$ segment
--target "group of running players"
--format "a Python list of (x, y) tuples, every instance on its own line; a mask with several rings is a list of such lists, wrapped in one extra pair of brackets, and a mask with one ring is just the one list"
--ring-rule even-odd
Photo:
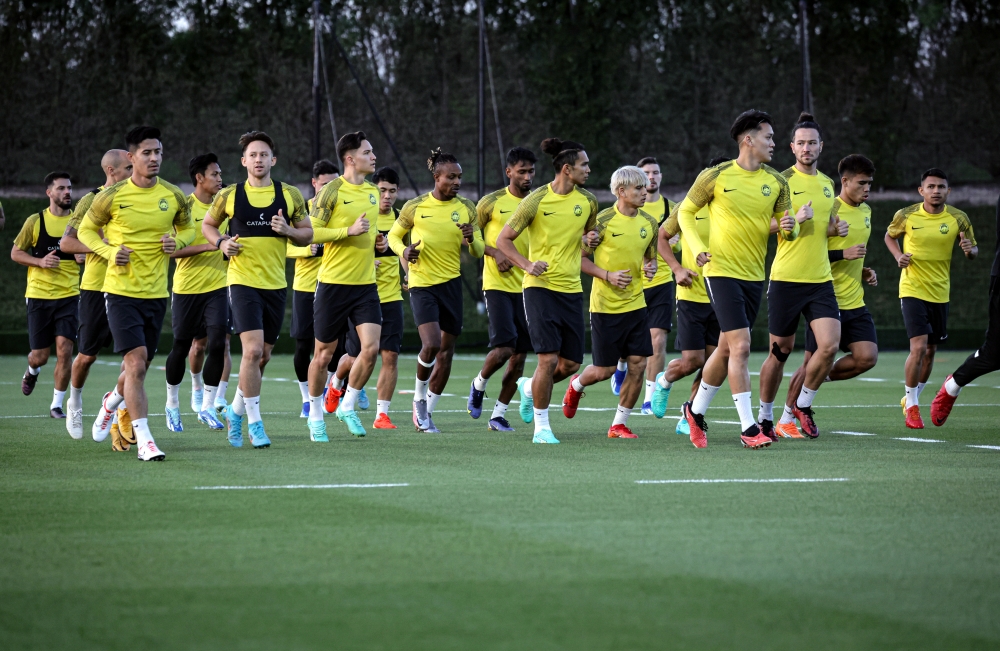
[[(302, 408), (311, 441), (328, 442), (325, 414), (333, 413), (355, 437), (367, 434), (358, 411), (369, 408), (365, 387), (380, 356), (375, 429), (395, 429), (388, 412), (396, 386), (403, 327), (402, 290), (407, 290), (420, 341), (411, 418), (416, 431), (439, 432), (432, 417), (449, 377), (463, 318), (461, 253), (484, 258), (483, 293), (489, 319), (490, 351), (470, 388), (467, 405), (471, 418), (481, 418), (488, 380), (503, 368), (500, 390), (487, 426), (492, 430), (513, 431), (505, 412), (517, 393), (521, 420), (534, 424), (534, 443), (558, 443), (548, 417), (554, 382), (570, 379), (561, 407), (573, 419), (587, 387), (608, 380), (620, 401), (607, 436), (636, 439), (627, 422), (644, 389), (641, 411), (663, 419), (674, 382), (696, 375), (676, 429), (700, 449), (708, 445), (705, 413), (727, 377), (740, 419), (742, 446), (758, 450), (781, 438), (819, 437), (813, 402), (822, 383), (857, 377), (877, 364), (877, 330), (864, 301), (864, 285), (877, 285), (877, 274), (864, 264), (872, 223), (867, 203), (876, 167), (864, 155), (849, 155), (838, 163), (840, 186), (817, 169), (824, 133), (812, 116), (804, 113), (790, 133), (795, 165), (781, 173), (769, 166), (775, 145), (771, 116), (753, 109), (738, 116), (730, 131), (739, 156), (712, 160), (678, 205), (660, 195), (661, 169), (652, 156), (614, 171), (609, 188), (617, 201), (604, 211), (584, 186), (591, 172), (584, 144), (551, 138), (540, 144), (553, 163), (555, 179), (532, 190), (537, 157), (518, 146), (506, 155), (507, 186), (472, 202), (459, 194), (463, 171), (455, 156), (435, 149), (428, 162), (435, 188), (395, 209), (400, 177), (392, 168), (380, 167), (364, 132), (347, 133), (337, 144), (338, 165), (323, 159), (312, 168), (315, 198), (307, 202), (296, 187), (271, 178), (276, 146), (267, 134), (254, 130), (239, 138), (248, 179), (224, 187), (218, 157), (209, 153), (190, 159), (191, 196), (159, 177), (163, 153), (160, 131), (144, 125), (126, 134), (126, 150), (110, 150), (100, 161), (107, 180), (72, 206), (69, 174), (52, 172), (45, 181), (50, 206), (27, 219), (12, 248), (13, 260), (28, 267), (27, 305), (30, 349), (21, 391), (30, 395), (55, 343), (57, 358), (51, 416), (64, 419), (73, 439), (84, 437), (82, 389), (100, 350), (111, 344), (122, 359), (118, 383), (103, 396), (91, 436), (122, 452), (136, 445), (140, 461), (165, 459), (149, 428), (145, 383), (170, 298), (174, 342), (166, 360), (167, 429), (183, 432), (179, 393), (187, 361), (192, 379), (192, 410), (207, 428), (226, 431), (231, 446), (242, 447), (245, 428), (254, 449), (270, 446), (261, 415), (261, 379), (286, 315), (286, 258), (295, 258), (291, 327)], [(902, 270), (899, 292), (910, 345), (902, 403), (907, 428), (923, 428), (918, 401), (932, 368), (936, 347), (946, 339), (952, 251), (956, 243), (970, 260), (979, 250), (967, 215), (949, 204), (946, 172), (932, 167), (920, 179), (921, 202), (897, 212), (884, 238)], [(962, 386), (1000, 366), (999, 260), (994, 264), (988, 342), (943, 384), (931, 407), (933, 424), (943, 425)], [(765, 256), (770, 235), (778, 236), (767, 292), (769, 353), (760, 371), (760, 410), (753, 416), (749, 366), (751, 335), (764, 292)], [(801, 316), (806, 319), (805, 359), (792, 378), (777, 421), (773, 409)], [(579, 373), (586, 347), (581, 273), (593, 277), (589, 306), (593, 363)], [(239, 336), (242, 355), (235, 397), (227, 403), (230, 334)], [(675, 311), (677, 358), (665, 363)], [(528, 351), (538, 356), (533, 376), (522, 377)], [(168, 280), (169, 259), (177, 261), (171, 293)]]

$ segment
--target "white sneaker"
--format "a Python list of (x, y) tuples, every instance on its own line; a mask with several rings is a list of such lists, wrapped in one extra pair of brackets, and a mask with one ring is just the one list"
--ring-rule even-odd
[(149, 440), (148, 442), (138, 447), (138, 459), (141, 461), (163, 461), (165, 458), (165, 453), (159, 450), (159, 449), (153, 440)]
[(109, 434), (115, 413), (114, 411), (108, 411), (105, 407), (105, 402), (110, 393), (105, 394), (100, 407), (98, 415), (92, 427), (92, 436), (94, 441), (101, 442), (105, 440)]
[(73, 439), (78, 440), (82, 439), (83, 435), (83, 409), (68, 409), (68, 417), (66, 420), (67, 431)]

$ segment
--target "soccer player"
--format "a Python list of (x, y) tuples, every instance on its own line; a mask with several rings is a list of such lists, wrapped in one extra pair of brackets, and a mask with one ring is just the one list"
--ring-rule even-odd
[[(704, 270), (709, 297), (722, 330), (719, 345), (705, 363), (702, 382), (694, 399), (682, 406), (689, 425), (691, 442), (700, 449), (707, 446), (705, 412), (724, 380), (728, 378), (740, 418), (742, 445), (754, 449), (769, 446), (772, 440), (761, 432), (752, 413), (748, 360), (750, 349), (750, 330), (756, 318), (763, 289), (765, 256), (769, 234), (776, 231), (783, 239), (793, 239), (798, 236), (799, 218), (805, 216), (806, 206), (795, 216), (790, 215), (790, 194), (787, 182), (781, 174), (765, 164), (771, 160), (774, 146), (772, 120), (766, 112), (750, 110), (738, 115), (729, 133), (739, 146), (739, 158), (705, 170), (700, 174), (679, 208), (678, 217), (682, 231), (691, 239), (691, 250)], [(709, 243), (705, 243), (697, 233), (696, 214), (707, 204), (709, 208), (711, 227)]]
[[(400, 258), (388, 248), (384, 251), (376, 249), (376, 275), (382, 318), (382, 326), (378, 346), (382, 363), (377, 382), (377, 413), (373, 428), (378, 429), (396, 429), (388, 414), (398, 377), (398, 357), (401, 345), (403, 330), (402, 280), (400, 274)], [(372, 180), (379, 190), (379, 210), (376, 226), (379, 235), (386, 238), (398, 215), (393, 207), (398, 193), (399, 179), (398, 173), (391, 168), (383, 167), (374, 173)], [(331, 392), (336, 392), (336, 400), (343, 396), (341, 389), (361, 351), (361, 344), (354, 324), (349, 322), (344, 355), (340, 357), (335, 376), (335, 386), (328, 389), (328, 401)], [(358, 396), (358, 408), (368, 409), (368, 401), (363, 387)]]
[(978, 350), (971, 354), (953, 374), (948, 376), (932, 402), (931, 409), (931, 419), (934, 425), (942, 426), (947, 419), (962, 388), (977, 378), (987, 373), (1000, 369), (1000, 279), (1000, 224), (1000, 199), (998, 200), (996, 217), (997, 221), (997, 243), (995, 249), (995, 257), (991, 272), (989, 303), (989, 322), (984, 343)]
[[(524, 303), (530, 337), (538, 362), (532, 378), (518, 379), (521, 420), (535, 423), (533, 442), (540, 444), (559, 444), (550, 427), (548, 412), (553, 384), (576, 373), (584, 357), (584, 331), (581, 274), (581, 252), (589, 253), (600, 239), (595, 230), (598, 211), (598, 200), (582, 187), (590, 175), (589, 158), (582, 143), (550, 137), (541, 143), (541, 150), (551, 157), (556, 176), (552, 182), (533, 191), (521, 202), (497, 239), (497, 248), (515, 265), (524, 271)], [(529, 238), (527, 255), (521, 255), (514, 242), (524, 232)]]
[[(271, 179), (271, 170), (276, 161), (274, 141), (263, 131), (251, 131), (241, 135), (242, 163), (248, 172), (247, 181), (231, 185), (217, 194), (202, 223), (202, 232), (207, 240), (229, 257), (227, 279), (234, 334), (239, 335), (242, 349), (238, 388), (232, 404), (227, 407), (228, 439), (232, 447), (241, 447), (243, 442), (242, 426), (245, 415), (248, 420), (248, 430), (253, 448), (270, 447), (260, 412), (260, 394), (262, 375), (280, 331), (285, 314), (286, 296), (285, 259), (287, 240), (304, 247), (311, 242), (313, 234), (301, 193), (296, 187)], [(218, 230), (229, 219), (226, 236)]]
[(837, 218), (835, 211), (835, 182), (816, 168), (823, 148), (822, 130), (811, 114), (802, 112), (792, 132), (791, 147), (796, 163), (782, 173), (791, 190), (792, 211), (802, 212), (798, 236), (794, 240), (779, 238), (768, 285), (768, 321), (770, 353), (764, 360), (760, 373), (760, 408), (757, 421), (761, 431), (773, 441), (778, 438), (774, 431), (773, 403), (781, 382), (785, 363), (793, 348), (800, 315), (804, 316), (815, 340), (816, 350), (810, 357), (802, 390), (793, 404), (793, 411), (807, 437), (816, 438), (820, 434), (811, 405), (817, 391), (832, 367), (841, 337), (840, 316), (828, 254), (828, 238), (843, 238), (848, 234), (849, 222)]
[[(501, 389), (488, 424), (488, 429), (498, 431), (514, 431), (505, 417), (509, 403), (517, 389), (517, 382), (522, 375), (527, 352), (532, 348), (524, 310), (522, 288), (524, 272), (516, 266), (496, 247), (497, 237), (514, 213), (519, 204), (531, 190), (537, 159), (532, 151), (517, 146), (507, 153), (505, 172), (509, 180), (508, 186), (482, 197), (477, 206), (478, 223), (485, 240), (485, 253), (483, 279), (483, 293), (489, 319), (490, 350), (479, 373), (473, 380), (467, 406), (471, 417), (478, 419), (482, 412), (482, 405), (488, 379), (507, 363), (507, 368), (503, 375)], [(526, 235), (514, 243), (522, 257), (528, 253), (528, 239)]]
[[(85, 217), (98, 192), (132, 176), (132, 164), (125, 150), (113, 149), (106, 152), (101, 160), (101, 166), (106, 176), (104, 184), (84, 195), (78, 202), (60, 242), (60, 249), (66, 253), (85, 254), (85, 265), (80, 283), (79, 322), (77, 337), (78, 354), (73, 362), (69, 389), (67, 427), (72, 438), (79, 439), (83, 437), (83, 415), (82, 392), (90, 370), (102, 348), (113, 344), (106, 311), (103, 289), (108, 263), (103, 257), (94, 253), (79, 241), (77, 234), (81, 220)], [(111, 428), (112, 446), (115, 451), (127, 451), (134, 441), (127, 410), (122, 402), (117, 411)], [(127, 424), (124, 440), (121, 435), (120, 424)]]
[[(300, 247), (287, 243), (286, 257), (295, 259), (292, 299), (292, 309), (290, 333), (295, 342), (293, 365), (302, 398), (301, 418), (308, 418), (310, 408), (308, 382), (308, 371), (315, 342), (313, 318), (313, 304), (319, 270), (323, 259), (323, 245), (315, 243), (305, 247)], [(339, 177), (340, 171), (336, 164), (324, 158), (313, 165), (311, 182), (315, 197), (326, 184)], [(307, 208), (311, 213), (315, 199), (310, 199), (307, 203)]]
[[(162, 155), (160, 131), (154, 127), (139, 126), (125, 135), (129, 158), (133, 165), (132, 176), (103, 190), (94, 199), (90, 209), (80, 223), (78, 237), (91, 251), (110, 261), (103, 288), (106, 298), (108, 320), (117, 353), (123, 354), (124, 368), (113, 391), (105, 395), (93, 428), (94, 440), (103, 440), (110, 428), (115, 410), (123, 400), (127, 402), (132, 431), (138, 446), (138, 458), (143, 461), (162, 461), (166, 456), (156, 445), (147, 422), (148, 404), (144, 384), (147, 369), (156, 351), (166, 307), (169, 255), (192, 242), (196, 236), (186, 198), (177, 187), (158, 178)], [(103, 242), (101, 230), (109, 243)]]
[[(946, 173), (936, 167), (923, 172), (918, 190), (924, 202), (904, 208), (896, 213), (883, 239), (901, 270), (899, 288), (903, 317), (910, 343), (910, 351), (905, 363), (905, 394), (901, 403), (904, 409), (906, 428), (924, 429), (919, 407), (919, 397), (930, 375), (937, 346), (947, 339), (947, 324), (950, 294), (950, 265), (955, 242), (970, 261), (979, 253), (970, 219), (964, 212), (946, 204), (950, 190)], [(898, 241), (901, 237), (903, 241), (902, 248)]]
[(387, 246), (384, 236), (370, 229), (368, 214), (377, 219), (379, 189), (365, 178), (375, 171), (376, 156), (364, 132), (359, 131), (342, 135), (337, 145), (337, 152), (343, 167), (343, 175), (327, 184), (315, 199), (311, 216), (315, 242), (325, 244), (314, 302), (315, 353), (309, 368), (310, 411), (307, 422), (312, 442), (328, 442), (323, 406), (323, 389), (327, 381), (327, 374), (340, 340), (346, 336), (349, 321), (355, 327), (360, 343), (359, 355), (351, 370), (344, 396), (335, 412), (353, 436), (365, 436), (366, 432), (356, 411), (360, 392), (374, 369), (381, 333), (382, 319), (375, 267), (375, 249), (384, 250)]
[(170, 256), (176, 260), (171, 309), (173, 336), (173, 344), (165, 363), (167, 398), (165, 409), (168, 430), (176, 432), (184, 431), (180, 413), (179, 392), (192, 343), (203, 331), (207, 339), (205, 366), (201, 374), (204, 383), (203, 396), (196, 410), (198, 420), (212, 429), (221, 430), (224, 426), (216, 415), (214, 408), (215, 398), (224, 370), (229, 321), (229, 305), (226, 288), (228, 263), (215, 244), (207, 240), (200, 229), (215, 197), (223, 188), (221, 167), (214, 152), (193, 157), (189, 162), (189, 174), (195, 190), (187, 199), (196, 234), (191, 244), (177, 249)]
[(52, 344), (56, 345), (57, 362), (54, 371), (54, 391), (49, 413), (52, 418), (64, 419), (63, 402), (70, 378), (74, 342), (77, 338), (80, 270), (73, 254), (60, 250), (60, 239), (65, 231), (72, 214), (72, 185), (68, 172), (51, 172), (44, 179), (49, 206), (41, 211), (28, 217), (15, 239), (11, 252), (11, 260), (28, 268), (26, 293), (29, 343), (28, 367), (23, 376), (21, 385), (22, 393), (27, 396), (33, 392), (40, 370), (48, 361)]
[(619, 404), (608, 434), (609, 438), (639, 438), (627, 427), (627, 421), (640, 394), (646, 364), (653, 351), (651, 332), (647, 319), (648, 312), (641, 277), (655, 278), (659, 222), (641, 209), (647, 197), (647, 175), (640, 167), (626, 166), (615, 171), (611, 179), (611, 191), (617, 198), (615, 205), (598, 213), (595, 230), (601, 242), (593, 252), (593, 261), (586, 257), (581, 262), (582, 271), (594, 278), (590, 299), (590, 310), (593, 364), (588, 366), (582, 374), (573, 376), (564, 396), (563, 413), (568, 418), (574, 418), (585, 387), (610, 378), (616, 371), (616, 364), (621, 358), (627, 361), (627, 375), (620, 388)]
[[(462, 288), (460, 275), (461, 247), (466, 246), (474, 257), (483, 257), (485, 247), (478, 223), (475, 204), (458, 194), (462, 181), (462, 169), (455, 157), (436, 148), (426, 163), (433, 176), (435, 185), (433, 191), (406, 202), (389, 234), (389, 247), (409, 264), (409, 288), (411, 307), (421, 340), (421, 350), (418, 355), (413, 410), (413, 424), (418, 431), (439, 433), (432, 419), (433, 411), (447, 383), (451, 369), (455, 343), (462, 330), (463, 314)], [(409, 235), (408, 246), (402, 239)]]
[[(875, 168), (872, 162), (864, 156), (853, 154), (840, 161), (838, 171), (842, 183), (841, 191), (833, 206), (833, 217), (849, 224), (848, 236), (828, 239), (828, 253), (841, 321), (840, 349), (848, 354), (837, 360), (829, 372), (828, 378), (833, 381), (851, 379), (875, 367), (878, 354), (877, 338), (874, 321), (865, 304), (863, 284), (877, 285), (877, 274), (863, 264), (871, 231), (871, 209), (866, 203), (873, 180)], [(795, 424), (795, 402), (800, 393), (811, 358), (819, 347), (811, 328), (807, 327), (805, 343), (805, 360), (791, 379), (783, 415), (775, 428), (777, 435), (786, 438), (803, 438)]]

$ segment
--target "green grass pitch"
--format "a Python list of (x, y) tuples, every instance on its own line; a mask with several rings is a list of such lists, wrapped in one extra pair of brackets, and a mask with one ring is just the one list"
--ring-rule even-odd
[[(821, 439), (781, 441), (760, 452), (741, 449), (728, 387), (723, 388), (709, 413), (709, 448), (699, 451), (673, 432), (674, 421), (634, 415), (630, 422), (639, 440), (607, 440), (615, 400), (606, 384), (591, 388), (573, 422), (553, 409), (552, 424), (562, 446), (535, 446), (514, 405), (509, 413), (517, 433), (487, 432), (491, 398), (480, 421), (464, 412), (468, 387), (479, 366), (478, 356), (460, 356), (435, 419), (444, 434), (418, 434), (410, 426), (410, 394), (396, 394), (392, 417), (401, 428), (355, 440), (329, 415), (330, 444), (310, 443), (289, 356), (275, 358), (267, 370), (262, 403), (271, 449), (234, 449), (185, 411), (185, 433), (167, 433), (162, 414), (149, 418), (167, 462), (149, 465), (90, 440), (89, 427), (99, 399), (117, 373), (111, 357), (94, 369), (84, 394), (87, 434), (77, 442), (46, 415), (52, 387), (51, 364), (44, 369), (34, 396), (19, 395), (24, 358), (0, 357), (0, 649), (378, 650), (521, 649), (996, 649), (1000, 644), (1000, 454), (1000, 442), (1000, 373), (985, 377), (965, 391), (945, 428), (930, 425), (928, 404), (945, 376), (963, 360), (964, 352), (943, 350), (922, 401), (928, 430), (906, 431), (901, 411), (903, 353), (886, 353), (864, 379), (825, 385), (816, 400)], [(196, 491), (203, 486), (270, 486), (403, 483), (399, 487)], [(820, 483), (636, 483), (644, 479), (847, 479)], [(152, 369), (149, 378), (151, 412), (161, 414), (165, 393), (162, 370)], [(399, 389), (412, 390), (413, 356), (402, 359)], [(671, 416), (687, 394), (686, 379), (671, 395)], [(180, 401), (187, 406), (190, 386), (186, 378)], [(487, 390), (495, 397), (500, 377)]]

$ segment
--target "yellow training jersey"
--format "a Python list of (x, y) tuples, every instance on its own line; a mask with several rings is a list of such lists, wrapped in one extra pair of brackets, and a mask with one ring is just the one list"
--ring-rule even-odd
[[(477, 206), (478, 223), (483, 232), (484, 241), (487, 246), (496, 248), (497, 237), (507, 223), (522, 200), (510, 193), (509, 188), (506, 187), (483, 196)], [(506, 272), (500, 272), (493, 257), (487, 255), (484, 260), (483, 283), (483, 290), (498, 290), (513, 293), (521, 293), (524, 273), (519, 267), (513, 266)], [(515, 247), (522, 256), (527, 256), (528, 248), (528, 235), (524, 234), (514, 240)]]
[[(676, 204), (665, 197), (660, 196), (655, 202), (646, 202), (642, 209), (647, 214), (654, 218), (660, 226), (663, 224), (669, 216)], [(642, 282), (644, 290), (666, 284), (674, 280), (672, 271), (663, 258), (657, 252), (657, 271), (652, 279), (647, 279), (643, 275)]]
[[(376, 270), (376, 281), (380, 302), (385, 303), (403, 300), (401, 287), (400, 262), (399, 257), (389, 248), (385, 253), (376, 252), (376, 257), (381, 263)], [(378, 231), (387, 237), (397, 217), (395, 210), (391, 210), (385, 214), (378, 214), (376, 226)]]
[[(311, 213), (314, 232), (313, 242), (325, 244), (318, 280), (330, 284), (355, 285), (375, 284), (376, 280), (374, 264), (376, 231), (373, 225), (377, 222), (379, 194), (378, 188), (367, 180), (358, 185), (354, 185), (341, 176), (324, 186), (317, 196)], [(346, 231), (364, 214), (370, 225), (368, 232), (355, 236), (348, 236)]]
[[(25, 298), (54, 300), (79, 295), (80, 273), (79, 266), (70, 255), (68, 259), (61, 259), (58, 267), (50, 269), (32, 266), (28, 267)], [(43, 221), (47, 237), (42, 237), (43, 241), (51, 242), (54, 247), (63, 235), (73, 214), (62, 217), (52, 215), (47, 208), (28, 217), (14, 241), (14, 245), (22, 251), (31, 252), (39, 243)]]
[[(772, 219), (780, 219), (791, 206), (788, 184), (780, 173), (765, 164), (753, 172), (745, 170), (733, 161), (726, 161), (717, 166), (704, 170), (698, 177), (680, 206), (678, 215), (681, 229), (686, 234), (694, 256), (702, 252), (710, 252), (712, 258), (703, 268), (705, 276), (729, 277), (749, 281), (762, 281), (765, 277), (765, 257)], [(707, 204), (711, 222), (710, 238), (708, 242), (702, 241), (697, 232), (694, 215)], [(789, 236), (779, 230), (779, 238), (794, 239), (798, 234), (798, 224)]]
[[(293, 290), (301, 292), (314, 293), (322, 260), (322, 251), (317, 255), (313, 255), (311, 245), (300, 247), (288, 241), (286, 245), (286, 258), (295, 259), (293, 283)], [(310, 198), (307, 202), (307, 210), (311, 215), (314, 200)]]
[(598, 211), (597, 197), (577, 186), (567, 195), (558, 195), (549, 183), (533, 191), (520, 203), (508, 225), (517, 232), (528, 235), (528, 253), (525, 257), (532, 261), (544, 261), (548, 263), (548, 269), (538, 277), (524, 273), (523, 287), (540, 287), (564, 293), (582, 293), (580, 274), (581, 252), (583, 248), (582, 236), (595, 228)]
[[(165, 234), (173, 236), (179, 249), (189, 245), (196, 235), (186, 197), (179, 188), (159, 178), (151, 188), (140, 188), (129, 178), (106, 188), (95, 197), (86, 217), (82, 220), (78, 232), (79, 239), (90, 249), (110, 262), (102, 291), (111, 294), (148, 299), (169, 297), (168, 282), (169, 255), (163, 251), (161, 239)], [(121, 266), (114, 264), (114, 257), (122, 245), (133, 251), (128, 264)], [(109, 244), (105, 244), (98, 233), (102, 229)]]
[[(694, 253), (695, 247), (688, 236), (680, 230), (679, 221), (679, 203), (671, 212), (664, 226), (667, 234), (671, 237), (681, 231), (680, 250), (681, 254), (680, 261), (682, 266), (698, 274), (690, 287), (676, 286), (676, 299), (702, 303), (710, 303), (707, 292), (704, 279), (703, 269), (696, 264), (697, 253)], [(701, 242), (708, 242), (710, 237), (710, 228), (709, 209), (707, 205), (699, 210), (695, 216), (695, 229)]]
[[(97, 291), (102, 291), (109, 262), (99, 255), (92, 252), (86, 254), (84, 269), (80, 284), (80, 290)], [(91, 206), (95, 197), (105, 187), (101, 186), (94, 191), (89, 192), (78, 201), (66, 229), (79, 230), (81, 220), (85, 217)]]
[[(285, 259), (287, 238), (274, 236), (246, 237), (241, 236), (238, 241), (243, 247), (240, 254), (229, 259), (227, 277), (227, 285), (243, 285), (260, 289), (282, 289), (287, 287), (285, 272)], [(282, 194), (289, 213), (284, 216), (293, 224), (308, 217), (303, 196), (296, 187), (282, 182)], [(223, 189), (215, 198), (208, 214), (219, 222), (233, 217), (235, 208), (235, 191), (238, 183)], [(250, 207), (267, 208), (275, 202), (275, 186), (254, 187), (245, 182), (240, 182), (244, 187)], [(262, 214), (262, 218), (269, 222), (272, 216)]]
[(594, 250), (593, 256), (594, 262), (600, 268), (610, 272), (628, 269), (632, 278), (628, 286), (622, 289), (612, 285), (603, 278), (594, 278), (590, 299), (590, 312), (619, 314), (637, 310), (646, 307), (642, 282), (644, 259), (653, 259), (656, 255), (657, 236), (659, 225), (657, 220), (641, 210), (633, 218), (622, 214), (616, 205), (599, 212), (597, 219), (596, 230), (601, 236), (601, 242)]
[(475, 205), (468, 199), (458, 196), (448, 201), (439, 201), (430, 192), (409, 201), (404, 205), (388, 236), (390, 248), (400, 257), (407, 246), (402, 239), (409, 233), (410, 241), (418, 246), (420, 253), (418, 260), (409, 264), (409, 288), (440, 285), (460, 275), (460, 253), (464, 239), (458, 224), (473, 224), (474, 242), (468, 246), (473, 257), (482, 257), (484, 249), (482, 234), (478, 224)]
[[(833, 282), (839, 308), (843, 310), (856, 309), (864, 306), (864, 292), (862, 280), (862, 272), (864, 265), (864, 257), (853, 260), (840, 260), (831, 264)], [(856, 207), (852, 207), (837, 198), (831, 212), (850, 225), (847, 237), (828, 238), (828, 250), (843, 250), (861, 244), (867, 245), (871, 232), (871, 209), (865, 202)]]
[[(820, 283), (832, 280), (830, 264), (827, 256), (829, 219), (836, 199), (834, 195), (835, 183), (820, 171), (815, 175), (805, 174), (793, 166), (782, 173), (789, 186), (793, 213), (811, 200), (815, 217), (800, 224), (798, 236), (793, 241), (778, 237), (777, 252), (771, 268), (770, 276), (771, 280), (802, 283)], [(830, 244), (841, 237), (830, 238)]]
[(894, 239), (904, 237), (902, 248), (903, 253), (912, 253), (909, 266), (901, 270), (899, 289), (899, 297), (913, 297), (936, 303), (948, 303), (950, 298), (950, 267), (954, 245), (961, 231), (975, 246), (976, 242), (971, 223), (966, 213), (946, 204), (942, 213), (936, 214), (926, 213), (922, 203), (904, 208), (896, 213), (888, 229), (889, 236)]
[[(193, 256), (175, 259), (176, 266), (173, 278), (173, 293), (178, 294), (200, 294), (218, 290), (226, 287), (228, 264), (221, 250), (201, 252)], [(203, 203), (192, 193), (188, 198), (188, 205), (197, 235), (191, 245), (207, 244), (208, 242), (202, 232), (202, 221), (212, 205)], [(227, 225), (223, 223), (219, 230), (223, 233)]]

